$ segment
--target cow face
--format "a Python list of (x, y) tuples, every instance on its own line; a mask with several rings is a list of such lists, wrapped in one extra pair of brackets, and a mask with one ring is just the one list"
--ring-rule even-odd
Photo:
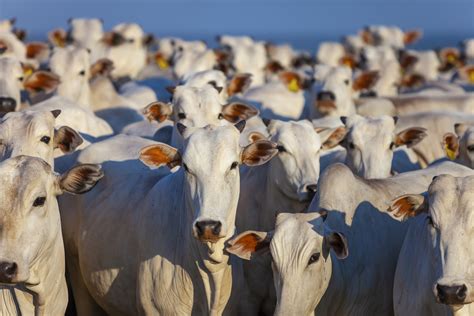
[(474, 302), (474, 272), (472, 268), (474, 261), (471, 244), (473, 234), (474, 220), (472, 214), (474, 199), (474, 176), (460, 177), (455, 177), (448, 175), (441, 175), (434, 178), (425, 195), (407, 195), (400, 197), (394, 201), (391, 208), (396, 211), (396, 216), (403, 217), (410, 217), (423, 213), (427, 213), (426, 220), (426, 228), (432, 241), (434, 258), (430, 258), (435, 274), (433, 289), (434, 296), (438, 303), (449, 305), (455, 313), (464, 305)]
[(414, 146), (426, 136), (426, 130), (422, 128), (410, 128), (395, 134), (395, 126), (397, 118), (387, 116), (383, 116), (378, 118), (365, 118), (357, 115), (352, 117), (342, 119), (348, 131), (344, 140), (341, 144), (345, 147), (347, 152), (346, 159), (346, 164), (350, 167), (353, 172), (366, 179), (377, 178), (384, 178), (390, 176), (393, 154), (393, 150), (400, 146), (405, 145), (408, 147)]
[(278, 151), (274, 143), (264, 140), (253, 143), (243, 149), (239, 145), (240, 132), (244, 129), (245, 121), (241, 121), (234, 126), (209, 126), (198, 129), (188, 128), (180, 124), (176, 126), (185, 138), (184, 147), (181, 155), (176, 149), (163, 144), (150, 146), (143, 149), (141, 155), (141, 160), (150, 165), (159, 166), (166, 164), (170, 167), (180, 165), (184, 180), (184, 193), (186, 208), (192, 212), (192, 235), (201, 242), (214, 243), (233, 234), (235, 222), (236, 210), (240, 188), (239, 165), (244, 164), (251, 166), (263, 164), (276, 155)]
[(54, 149), (58, 148), (64, 153), (68, 153), (74, 151), (83, 141), (77, 132), (66, 126), (64, 126), (56, 130), (55, 127), (55, 118), (60, 114), (61, 110), (56, 110), (51, 112), (47, 111), (41, 112), (32, 111), (20, 112), (12, 112), (5, 115), (0, 122), (0, 162), (14, 156), (25, 155), (41, 158), (51, 165), (54, 163)]
[(89, 86), (90, 70), (90, 54), (86, 49), (70, 46), (65, 48), (56, 47), (51, 57), (49, 65), (52, 72), (61, 78), (61, 81), (57, 90), (58, 95), (65, 97), (78, 103), (83, 106), (89, 106), (90, 100), (90, 90)]
[(347, 241), (342, 234), (331, 231), (324, 223), (324, 217), (319, 213), (297, 214), (282, 213), (278, 215), (274, 232), (262, 232), (248, 231), (239, 235), (229, 242), (230, 246), (227, 251), (247, 260), (251, 259), (270, 250), (272, 258), (272, 266), (277, 299), (275, 315), (313, 315), (315, 309), (326, 290), (332, 273), (332, 258), (330, 254), (330, 248), (338, 259), (345, 259), (348, 255)]
[[(53, 248), (55, 243), (61, 234), (59, 212), (56, 197), (64, 192), (77, 193), (82, 193), (90, 190), (103, 175), (98, 166), (94, 165), (84, 165), (76, 167), (64, 175), (58, 175), (52, 171), (51, 167), (41, 159), (24, 156), (19, 156), (5, 161), (0, 164), (0, 186), (2, 190), (0, 201), (0, 284), (15, 284), (19, 283), (34, 284), (38, 282), (34, 274), (30, 273), (35, 265), (41, 265), (46, 258), (46, 252), (57, 251), (63, 251)], [(61, 241), (59, 247), (63, 247)]]
[[(345, 130), (343, 127), (334, 129), (324, 129), (316, 132), (311, 123), (307, 121), (287, 122), (272, 120), (268, 127), (271, 141), (278, 144), (279, 154), (269, 164), (270, 172), (269, 181), (273, 182), (289, 198), (302, 202), (310, 202), (316, 192), (320, 169), (320, 163), (319, 161), (321, 150), (331, 148), (335, 146), (344, 138)], [(304, 140), (304, 146), (300, 145)]]

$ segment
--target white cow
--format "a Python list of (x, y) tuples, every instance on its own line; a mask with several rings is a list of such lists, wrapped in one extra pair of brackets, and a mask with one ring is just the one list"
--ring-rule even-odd
[[(79, 314), (91, 315), (98, 307), (91, 298), (106, 311), (113, 314), (167, 314), (171, 313), (219, 315), (233, 306), (228, 304), (232, 288), (238, 287), (239, 279), (234, 278), (238, 268), (224, 252), (224, 244), (233, 234), (239, 190), (239, 164), (258, 165), (266, 162), (277, 153), (276, 145), (268, 141), (258, 141), (241, 150), (239, 144), (240, 132), (245, 123), (238, 123), (235, 127), (229, 126), (194, 129), (177, 124), (186, 139), (182, 153), (167, 145), (157, 144), (143, 148), (140, 159), (151, 166), (182, 166), (175, 172), (171, 173), (162, 169), (153, 170), (137, 165), (138, 161), (105, 162), (103, 168), (107, 176), (106, 180), (80, 202), (75, 198), (66, 203), (75, 209), (64, 214), (63, 220), (66, 247), (72, 262), (71, 278)], [(88, 147), (85, 151), (100, 150), (100, 142)], [(125, 239), (116, 239), (118, 235), (129, 236)]]
[(66, 193), (79, 194), (89, 191), (103, 175), (98, 165), (81, 165), (74, 168), (62, 175), (55, 173), (48, 164), (41, 159), (35, 157), (17, 156), (0, 163), (0, 175), (2, 191), (0, 202), (0, 273), (0, 315), (64, 315), (69, 297), (65, 277), (64, 247), (60, 223), (60, 216), (56, 196)]
[(471, 268), (472, 264), (472, 249), (470, 243), (473, 227), (472, 217), (474, 198), (474, 176), (470, 173), (466, 172), (463, 177), (454, 177), (450, 175), (442, 175), (435, 177), (425, 194), (409, 194), (401, 196), (394, 201), (391, 208), (399, 217), (407, 218), (418, 215), (410, 225), (399, 256), (395, 277), (394, 292), (393, 297), (395, 315), (470, 315), (474, 314), (473, 272)]

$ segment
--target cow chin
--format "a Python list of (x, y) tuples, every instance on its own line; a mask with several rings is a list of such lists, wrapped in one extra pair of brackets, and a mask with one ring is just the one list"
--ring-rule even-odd
[(335, 102), (331, 100), (320, 100), (316, 102), (316, 106), (318, 110), (321, 114), (329, 114), (333, 112), (337, 109)]
[(205, 232), (201, 235), (199, 235), (195, 232), (193, 232), (194, 237), (199, 241), (203, 243), (217, 243), (221, 238), (222, 240), (223, 236), (216, 235), (211, 232), (211, 230), (205, 230)]

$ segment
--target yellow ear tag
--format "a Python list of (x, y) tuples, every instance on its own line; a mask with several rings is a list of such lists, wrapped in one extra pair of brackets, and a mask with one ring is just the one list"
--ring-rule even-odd
[(474, 84), (474, 70), (471, 70), (469, 73), (468, 79), (469, 77), (469, 82), (472, 84)]
[(24, 77), (28, 77), (29, 76), (33, 73), (33, 69), (30, 67), (26, 68), (24, 70)]
[(453, 150), (449, 148), (448, 144), (445, 144), (445, 151), (447, 155), (450, 160), (455, 160), (456, 158), (456, 154), (454, 150), (453, 152)]
[(155, 62), (156, 60), (156, 63), (160, 69), (166, 69), (170, 66), (169, 65), (165, 58), (164, 58), (160, 56), (157, 56)]
[(457, 58), (456, 57), (454, 54), (448, 54), (447, 57), (447, 61), (451, 63), (455, 62)]
[(295, 78), (293, 78), (288, 84), (288, 88), (291, 92), (295, 92), (295, 93), (299, 91), (300, 89), (298, 84), (298, 80)]

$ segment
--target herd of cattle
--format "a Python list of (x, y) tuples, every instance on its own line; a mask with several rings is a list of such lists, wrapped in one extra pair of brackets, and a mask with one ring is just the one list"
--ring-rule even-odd
[(474, 39), (466, 40), (460, 46), (423, 51), (406, 48), (422, 36), (420, 31), (403, 31), (397, 27), (369, 26), (337, 42), (321, 42), (316, 55), (244, 36), (219, 36), (214, 48), (201, 41), (188, 41), (178, 38), (154, 38), (135, 23), (121, 23), (106, 33), (100, 19), (70, 19), (67, 28), (49, 31), (46, 42), (26, 41), (26, 33), (11, 19), (0, 23), (0, 315), (62, 315), (66, 314), (88, 315), (474, 315), (474, 247), (470, 246), (474, 233), (474, 94), (469, 92), (474, 83)]

